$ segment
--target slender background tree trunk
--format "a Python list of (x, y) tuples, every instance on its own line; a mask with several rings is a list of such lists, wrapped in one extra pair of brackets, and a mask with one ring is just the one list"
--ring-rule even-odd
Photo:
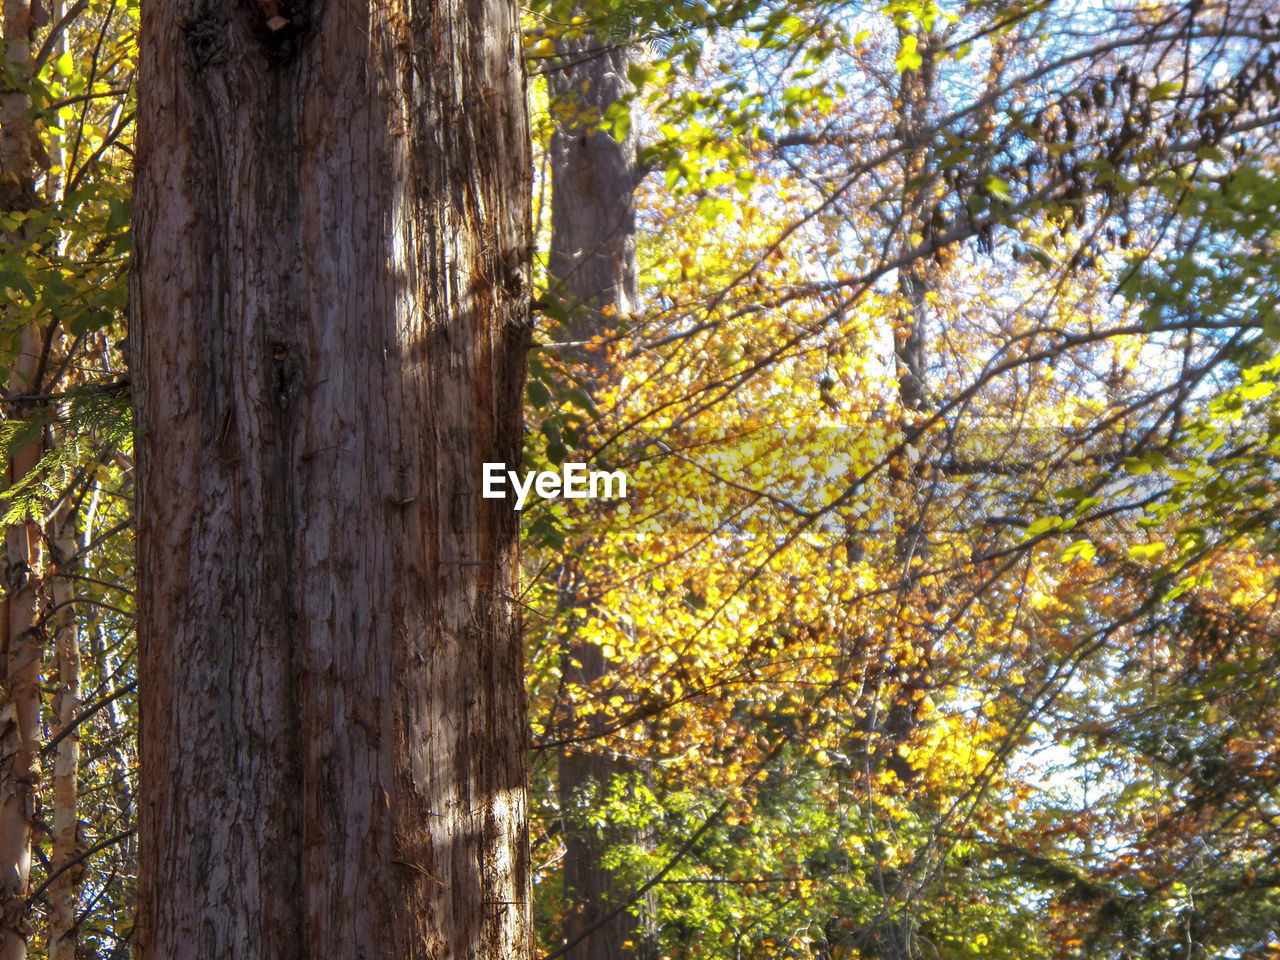
[[(637, 257), (634, 200), (636, 181), (636, 138), (630, 134), (619, 140), (598, 128), (602, 117), (631, 91), (627, 76), (629, 47), (591, 35), (558, 44), (563, 67), (549, 75), (550, 92), (563, 111), (551, 139), (552, 219), (548, 265), (550, 293), (569, 317), (552, 336), (581, 342), (603, 333), (637, 308)], [(569, 960), (615, 960), (656, 955), (650, 923), (624, 912), (584, 937), (582, 933), (626, 896), (602, 861), (611, 845), (639, 839), (615, 828), (584, 822), (580, 811), (584, 800), (603, 801), (617, 778), (636, 774), (633, 767), (586, 743), (563, 746), (557, 761), (565, 850), (562, 870), (565, 917), (562, 932)], [(586, 687), (606, 676), (611, 667), (598, 644), (572, 638), (562, 657), (562, 668), (575, 685)], [(569, 714), (561, 718), (566, 734), (579, 735), (599, 729), (598, 718)], [(561, 578), (573, 594), (562, 598), (562, 608), (569, 612), (579, 605), (577, 572)], [(597, 352), (594, 365), (597, 376), (604, 371)]]
[(530, 165), (516, 7), (508, 0), (218, 4), (149, 0), (142, 9), (133, 361), (138, 438), (138, 549), (141, 745), (139, 952), (140, 958), (524, 958), (531, 954), (525, 801), (523, 668), (516, 601), (517, 523), (509, 501), (481, 499), (482, 463), (519, 461), (522, 378), (527, 339)]
[(66, 568), (77, 552), (72, 523), (61, 509), (49, 525), (49, 539), (54, 546), (58, 570), (50, 582), (54, 609), (56, 682), (52, 705), (55, 730), (68, 732), (57, 744), (52, 773), (53, 821), (53, 839), (50, 873), (61, 871), (49, 884), (46, 894), (49, 906), (48, 931), (48, 960), (75, 960), (77, 943), (76, 928), (77, 886), (82, 867), (70, 866), (82, 850), (78, 828), (77, 805), (80, 740), (79, 728), (73, 724), (80, 705), (81, 670), (79, 637), (74, 600), (74, 586)]
[(572, 339), (588, 339), (636, 308), (638, 298), (634, 192), (636, 185), (636, 142), (633, 134), (619, 141), (598, 126), (606, 111), (632, 91), (627, 76), (629, 47), (590, 35), (558, 44), (558, 52), (564, 67), (549, 74), (550, 95), (571, 111), (554, 129), (551, 142), (551, 241), (548, 260), (549, 290), (570, 316), (559, 332)]
[[(85, 867), (75, 862), (82, 852), (77, 806), (80, 751), (80, 731), (74, 721), (81, 704), (81, 655), (74, 582), (68, 575), (77, 555), (75, 516), (70, 500), (64, 500), (46, 523), (45, 541), (52, 545), (57, 572), (48, 582), (53, 603), (54, 649), (54, 692), (51, 705), (55, 730), (63, 734), (56, 747), (51, 778), (53, 837), (49, 867), (52, 877), (45, 894), (48, 905), (47, 960), (75, 960), (78, 946), (77, 925), (78, 886)], [(52, 168), (45, 178), (44, 191), (47, 202), (56, 203), (62, 190), (66, 159), (60, 132), (47, 131)], [(67, 29), (59, 30), (50, 54), (56, 59), (69, 52)], [(64, 12), (63, 0), (53, 0), (49, 4), (49, 22), (59, 24)]]

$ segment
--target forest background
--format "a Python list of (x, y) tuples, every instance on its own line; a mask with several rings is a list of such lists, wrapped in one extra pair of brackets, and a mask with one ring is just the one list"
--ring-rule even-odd
[[(631, 498), (620, 503), (545, 502), (526, 510), (523, 530), (536, 918), (543, 955), (581, 958), (1280, 957), (1277, 514), (1280, 18), (1262, 2), (677, 3), (531, 4), (524, 45), (535, 124), (538, 317), (527, 388), (527, 466), (582, 460), (632, 474)], [(0, 285), (3, 296), (6, 598), (0, 758), (0, 955), (129, 957), (136, 860), (131, 435), (126, 323), (137, 6), (129, 0), (5, 1), (0, 144)]]

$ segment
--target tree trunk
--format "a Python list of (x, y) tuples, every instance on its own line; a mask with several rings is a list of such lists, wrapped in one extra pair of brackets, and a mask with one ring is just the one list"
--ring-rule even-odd
[(510, 0), (420, 2), (144, 0), (135, 219), (133, 371), (138, 442), (138, 633), (140, 660), (139, 958), (524, 958), (532, 955), (524, 775), (525, 713), (517, 602), (517, 518), (508, 501), (481, 499), (482, 463), (520, 459), (523, 364), (527, 345), (530, 163), (516, 8)]
[[(5, 527), (4, 610), (0, 617), (0, 667), (3, 671), (3, 685), (0, 689), (0, 960), (24, 960), (31, 931), (28, 903), (32, 843), (38, 814), (40, 711), (40, 677), (42, 646), (39, 634), (39, 588), (42, 560), (40, 529), (31, 517)], [(8, 79), (0, 93), (0, 211), (27, 211), (36, 205), (36, 133), (30, 115), (31, 101), (25, 84), (31, 73), (31, 6), (29, 0), (3, 0), (3, 72)], [(15, 339), (16, 356), (6, 378), (9, 397), (34, 393), (41, 344), (37, 328), (26, 325)], [(39, 462), (43, 446), (38, 437), (10, 452), (6, 469), (8, 486), (22, 481)], [(5, 418), (20, 419), (29, 411), (27, 403), (10, 403), (4, 411)], [(0, 243), (24, 242), (20, 235), (0, 235)]]
[(52, 706), (56, 731), (68, 731), (57, 744), (51, 780), (53, 800), (53, 840), (50, 871), (57, 874), (49, 884), (46, 894), (48, 902), (48, 960), (75, 960), (77, 943), (76, 926), (77, 887), (82, 867), (71, 866), (82, 851), (78, 829), (77, 804), (80, 745), (80, 732), (74, 723), (80, 704), (80, 648), (74, 601), (74, 585), (65, 567), (77, 553), (73, 521), (59, 511), (49, 526), (49, 539), (54, 545), (58, 571), (51, 584), (56, 626), (55, 652), (57, 681)]
[[(929, 194), (928, 147), (917, 142), (928, 124), (934, 93), (935, 70), (934, 55), (935, 36), (929, 30), (925, 35), (920, 69), (902, 71), (899, 80), (899, 134), (903, 142), (915, 145), (903, 152), (903, 183), (916, 183), (912, 190), (903, 192), (901, 215), (903, 254), (909, 253), (923, 237), (932, 236), (931, 213), (938, 200)], [(927, 323), (928, 295), (932, 288), (927, 261), (917, 258), (898, 271), (898, 284), (905, 308), (895, 329), (895, 353), (899, 399), (906, 409), (919, 412), (927, 406), (926, 374), (928, 337)], [(899, 31), (905, 37), (905, 27)]]
[(33, 28), (31, 0), (2, 0), (3, 51), (3, 72), (8, 82), (0, 82), (0, 204), (5, 211), (29, 209), (35, 198), (34, 188), (36, 167), (35, 158), (37, 148), (35, 128), (30, 116), (32, 104), (28, 87), (32, 66), (31, 36)]
[[(55, 730), (63, 734), (56, 747), (51, 779), (53, 834), (49, 867), (51, 878), (45, 895), (48, 905), (47, 960), (75, 960), (78, 946), (77, 920), (78, 889), (84, 866), (76, 861), (83, 851), (79, 829), (78, 806), (78, 783), (80, 752), (80, 730), (74, 721), (81, 704), (81, 659), (74, 582), (68, 575), (77, 553), (75, 514), (69, 501), (63, 501), (46, 526), (46, 541), (51, 545), (57, 571), (48, 584), (53, 603), (55, 687), (51, 705)], [(66, 164), (60, 131), (47, 131), (47, 141), (53, 169), (45, 176), (44, 191), (46, 202), (55, 203), (59, 197)], [(57, 34), (49, 56), (56, 59), (69, 52), (67, 29)], [(61, 0), (54, 0), (48, 5), (50, 23), (60, 23), (65, 8)]]
[[(589, 34), (582, 38), (560, 42), (558, 52), (564, 67), (549, 75), (550, 93), (563, 112), (551, 139), (552, 218), (548, 266), (550, 293), (569, 315), (555, 335), (569, 341), (585, 341), (604, 332), (637, 307), (637, 266), (634, 200), (636, 144), (633, 134), (619, 140), (598, 128), (604, 113), (631, 91), (627, 77), (628, 49)], [(614, 829), (599, 829), (576, 816), (584, 797), (604, 799), (616, 777), (634, 774), (632, 767), (588, 745), (571, 744), (560, 749), (558, 775), (565, 847), (562, 871), (565, 917), (562, 931), (568, 960), (604, 960), (656, 956), (650, 925), (625, 911), (587, 934), (601, 917), (627, 896), (601, 862), (610, 845), (637, 840)], [(562, 669), (575, 685), (585, 689), (606, 675), (611, 667), (598, 644), (574, 638), (562, 654)], [(560, 719), (566, 734), (576, 735), (599, 728), (599, 718), (568, 713)], [(568, 612), (584, 602), (575, 595), (562, 597), (562, 608)], [(596, 377), (603, 373), (603, 354), (590, 354)], [(570, 575), (562, 580), (577, 585), (578, 578)]]
[[(30, 516), (5, 527), (4, 612), (0, 617), (3, 645), (3, 693), (0, 697), (0, 914), (0, 960), (23, 960), (30, 932), (28, 897), (33, 842), (39, 815), (41, 674), (43, 650), (40, 629), (40, 581), (43, 565), (41, 528)], [(40, 347), (35, 327), (27, 327), (19, 337), (19, 353), (9, 376), (9, 395), (30, 393)], [(9, 457), (8, 485), (18, 484), (38, 465), (43, 447), (38, 439), (26, 443)], [(20, 417), (21, 404), (10, 408)]]
[(570, 316), (559, 333), (572, 340), (586, 340), (637, 307), (636, 229), (634, 208), (636, 140), (630, 133), (620, 141), (598, 127), (606, 111), (631, 91), (627, 78), (628, 48), (590, 35), (558, 44), (558, 53), (565, 67), (549, 74), (550, 95), (571, 111), (554, 129), (551, 144), (552, 204), (548, 268), (550, 292)]

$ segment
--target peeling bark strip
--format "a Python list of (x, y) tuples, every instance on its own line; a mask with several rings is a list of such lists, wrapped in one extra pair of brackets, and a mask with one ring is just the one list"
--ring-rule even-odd
[(516, 603), (516, 513), (480, 495), (484, 461), (518, 462), (523, 364), (527, 344), (530, 162), (516, 8), (510, 0), (224, 3), (211, 0), (144, 0), (135, 221), (133, 363), (138, 445), (138, 612), (141, 730), (139, 958), (523, 958), (532, 956), (525, 803), (523, 670)]

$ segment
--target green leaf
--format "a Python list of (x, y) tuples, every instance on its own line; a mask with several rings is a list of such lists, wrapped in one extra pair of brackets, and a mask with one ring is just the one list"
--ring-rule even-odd
[(600, 414), (598, 409), (595, 404), (587, 393), (581, 389), (574, 388), (567, 391), (565, 395), (575, 406), (587, 413), (594, 418), (598, 418)]
[(1162, 542), (1157, 541), (1152, 543), (1131, 546), (1128, 553), (1131, 558), (1141, 561), (1154, 561), (1166, 550), (1166, 544)]
[(561, 323), (567, 322), (569, 318), (568, 311), (560, 302), (545, 296), (534, 305), (540, 312), (551, 319)]
[(612, 125), (612, 134), (615, 140), (620, 143), (628, 138), (632, 128), (632, 119), (629, 111), (623, 111), (613, 118)]
[(107, 224), (108, 229), (114, 230), (126, 228), (129, 224), (131, 215), (130, 210), (131, 205), (128, 199), (110, 198), (109, 203), (110, 214)]
[(628, 79), (637, 89), (642, 87), (647, 83), (658, 78), (658, 71), (636, 63), (632, 63), (628, 65), (627, 71)]
[(550, 398), (550, 393), (545, 384), (538, 380), (531, 379), (528, 384), (527, 391), (530, 403), (536, 408), (540, 409), (546, 406)]
[(1002, 179), (993, 175), (988, 175), (984, 180), (983, 184), (987, 192), (1001, 200), (1007, 202), (1012, 202), (1012, 197), (1009, 184)]
[(1093, 559), (1097, 554), (1097, 549), (1093, 544), (1085, 540), (1078, 540), (1069, 546), (1061, 555), (1061, 561), (1068, 562), (1077, 558), (1087, 561)]
[(47, 273), (43, 280), (42, 287), (42, 299), (45, 305), (50, 308), (57, 308), (75, 296), (76, 292), (75, 287), (68, 283), (60, 276), (55, 273)]
[(80, 313), (69, 322), (68, 327), (72, 335), (80, 335), (102, 329), (110, 325), (114, 320), (114, 315), (109, 311), (99, 311), (87, 310)]
[(911, 34), (903, 38), (900, 50), (895, 59), (895, 67), (900, 72), (919, 69), (923, 62), (922, 56), (918, 51), (918, 39)]
[(30, 300), (34, 300), (36, 296), (35, 288), (23, 274), (16, 272), (5, 272), (0, 274), (0, 289), (6, 288), (20, 291)]
[(1027, 528), (1025, 536), (1028, 539), (1048, 532), (1057, 529), (1063, 525), (1063, 519), (1055, 516), (1041, 518), (1031, 523)]

